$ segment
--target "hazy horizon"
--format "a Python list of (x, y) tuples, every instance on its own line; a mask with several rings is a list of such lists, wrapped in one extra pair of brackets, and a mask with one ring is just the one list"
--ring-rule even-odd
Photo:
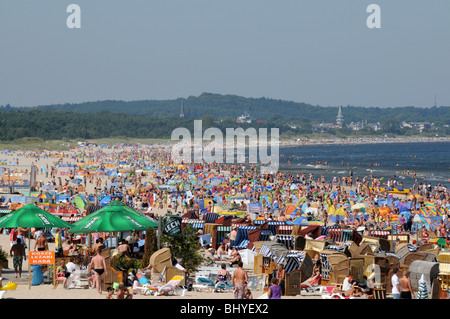
[[(132, 0), (125, 2), (108, 0), (56, 0), (26, 1), (2, 0), (0, 4), (0, 105), (19, 107), (80, 103), (110, 100), (132, 101), (147, 100), (168, 100), (198, 96), (204, 92), (253, 98), (268, 98), (320, 106), (403, 107), (426, 107), (439, 106), (450, 106), (450, 42), (448, 38), (450, 31), (450, 0), (436, 0), (431, 3), (424, 0), (397, 1), (381, 0), (365, 0), (356, 2), (351, 0), (287, 0), (271, 1), (231, 0), (224, 2), (201, 0)], [(69, 15), (65, 10), (73, 2), (81, 7), (81, 29), (69, 29), (65, 23)], [(369, 29), (366, 22), (370, 14), (366, 10), (371, 3), (381, 7), (381, 29)]]

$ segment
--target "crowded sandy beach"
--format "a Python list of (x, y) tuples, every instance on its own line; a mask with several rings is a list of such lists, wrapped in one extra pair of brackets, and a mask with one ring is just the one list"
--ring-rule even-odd
[[(3, 151), (0, 155), (2, 165), (2, 195), (0, 211), (0, 246), (6, 254), (7, 265), (2, 267), (2, 299), (147, 299), (151, 298), (178, 299), (395, 299), (446, 299), (450, 275), (450, 257), (447, 234), (448, 227), (449, 191), (444, 185), (420, 185), (419, 189), (408, 190), (372, 175), (367, 177), (343, 176), (332, 182), (306, 172), (290, 173), (281, 171), (261, 174), (259, 165), (172, 163), (170, 144), (132, 144), (100, 145), (89, 143), (61, 152), (45, 150)], [(154, 230), (160, 233), (162, 220), (167, 216), (179, 218), (181, 230), (189, 228), (196, 239), (195, 248), (202, 260), (194, 265), (176, 256), (167, 242), (162, 242), (145, 263), (124, 272), (116, 263), (117, 259), (142, 261), (144, 257), (146, 230), (129, 229), (112, 233), (93, 230), (71, 233), (71, 229), (104, 208), (123, 205), (153, 222)], [(2, 227), (2, 223), (32, 205), (69, 223), (71, 227)], [(36, 250), (55, 253), (55, 275), (46, 264), (31, 273), (28, 256)], [(97, 267), (106, 270), (108, 275), (96, 272)], [(99, 267), (97, 260), (107, 260)], [(42, 280), (37, 279), (41, 270)]]

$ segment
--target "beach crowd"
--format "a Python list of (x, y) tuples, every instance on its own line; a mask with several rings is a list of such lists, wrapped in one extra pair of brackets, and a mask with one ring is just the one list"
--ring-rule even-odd
[[(261, 167), (255, 164), (185, 163), (173, 163), (169, 145), (162, 144), (148, 145), (90, 145), (62, 152), (42, 151), (19, 151), (2, 153), (10, 167), (2, 171), (2, 186), (7, 190), (16, 185), (16, 194), (6, 191), (2, 198), (1, 209), (16, 210), (25, 204), (18, 186), (23, 182), (17, 177), (12, 180), (11, 175), (27, 178), (32, 171), (37, 173), (31, 182), (32, 193), (27, 194), (40, 207), (51, 212), (64, 213), (71, 217), (81, 217), (93, 212), (88, 207), (98, 209), (117, 199), (152, 218), (157, 218), (168, 213), (195, 220), (204, 220), (207, 213), (219, 212), (218, 207), (224, 207), (232, 214), (236, 213), (244, 221), (264, 220), (294, 224), (299, 218), (325, 226), (338, 226), (343, 229), (352, 229), (367, 233), (369, 229), (388, 230), (396, 234), (404, 233), (416, 235), (413, 243), (426, 242), (431, 239), (430, 232), (434, 232), (438, 238), (447, 239), (449, 200), (449, 189), (443, 184), (434, 185), (424, 182), (411, 189), (405, 189), (390, 177), (375, 176), (372, 172), (365, 176), (340, 176), (327, 181), (323, 176), (315, 176), (308, 172), (291, 172), (283, 171), (261, 174)], [(74, 250), (76, 239), (68, 234), (62, 236), (59, 230), (52, 230), (58, 246)], [(138, 254), (137, 242), (143, 239), (134, 234), (121, 249)], [(94, 257), (92, 263), (92, 269), (106, 269), (101, 258)], [(32, 235), (39, 247), (45, 247), (45, 243), (38, 243), (42, 233), (37, 229), (32, 229)], [(65, 266), (61, 265), (58, 282), (66, 285)], [(108, 241), (108, 234), (97, 234), (91, 243), (98, 243), (98, 238)], [(75, 196), (82, 198), (85, 204), (81, 207), (74, 200)], [(121, 298), (129, 296), (121, 286), (119, 290)], [(228, 237), (232, 243), (237, 233), (230, 233)], [(100, 256), (93, 251), (92, 256)], [(64, 244), (59, 237), (64, 237)]]

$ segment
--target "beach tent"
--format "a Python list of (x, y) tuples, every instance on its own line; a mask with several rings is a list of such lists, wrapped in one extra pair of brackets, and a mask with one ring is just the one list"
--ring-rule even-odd
[(339, 222), (345, 218), (345, 212), (344, 207), (339, 207), (337, 210), (334, 206), (330, 206), (330, 207), (327, 211), (327, 212), (330, 217), (330, 221), (334, 223), (337, 222)]
[(295, 219), (293, 223), (293, 225), (308, 226), (309, 224), (309, 223), (306, 217), (300, 217), (296, 219)]
[(285, 207), (284, 212), (284, 213), (286, 216), (289, 215), (294, 214), (292, 213), (297, 212), (298, 208), (293, 205), (289, 205)]
[(101, 199), (100, 204), (102, 207), (103, 205), (103, 207), (108, 205), (111, 201), (111, 197), (112, 196), (108, 195), (106, 196), (102, 199)]
[(399, 210), (400, 213), (409, 211), (411, 209), (409, 208), (408, 208), (406, 204), (402, 202), (398, 203), (395, 207)]

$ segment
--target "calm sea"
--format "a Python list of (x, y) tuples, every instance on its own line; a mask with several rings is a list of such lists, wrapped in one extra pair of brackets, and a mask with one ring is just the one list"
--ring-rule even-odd
[(351, 170), (354, 177), (359, 176), (361, 180), (365, 176), (370, 177), (371, 173), (378, 178), (384, 177), (384, 181), (390, 178), (394, 178), (403, 183), (405, 187), (411, 187), (414, 183), (414, 178), (407, 174), (408, 169), (411, 175), (414, 171), (419, 182), (430, 182), (433, 186), (439, 183), (450, 186), (450, 142), (438, 142), (434, 143), (401, 143), (379, 144), (337, 145), (308, 145), (284, 148), (280, 148), (280, 170), (295, 173), (313, 173), (316, 180), (323, 174), (327, 182), (332, 180), (334, 176), (348, 176)]

